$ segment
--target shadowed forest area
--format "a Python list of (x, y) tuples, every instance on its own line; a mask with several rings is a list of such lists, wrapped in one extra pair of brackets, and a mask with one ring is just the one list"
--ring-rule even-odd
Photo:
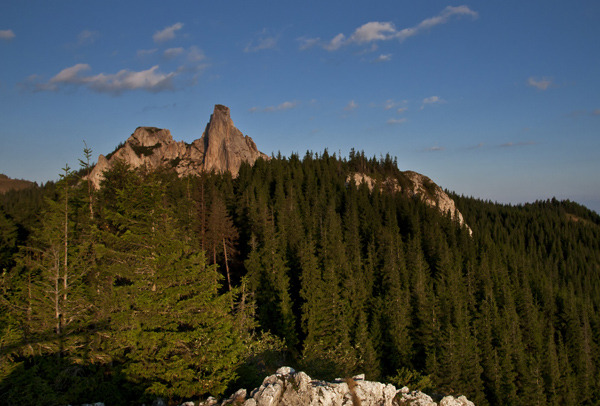
[(109, 404), (139, 404), (161, 396), (172, 403), (225, 394), (240, 387), (252, 389), (283, 363), (323, 380), (365, 373), (366, 378), (441, 394), (465, 395), (477, 405), (565, 405), (596, 404), (600, 398), (600, 216), (575, 202), (551, 200), (516, 206), (503, 205), (451, 194), (473, 233), (415, 197), (346, 182), (348, 175), (358, 171), (376, 179), (396, 178), (401, 185), (403, 177), (391, 157), (376, 159), (352, 152), (347, 159), (325, 153), (257, 160), (254, 166), (243, 164), (235, 180), (228, 173), (181, 178), (168, 171), (148, 172), (119, 165), (107, 172), (101, 190), (94, 190), (84, 178), (90, 167), (84, 160), (80, 171), (65, 168), (58, 182), (0, 195), (0, 404), (54, 405), (102, 402)]

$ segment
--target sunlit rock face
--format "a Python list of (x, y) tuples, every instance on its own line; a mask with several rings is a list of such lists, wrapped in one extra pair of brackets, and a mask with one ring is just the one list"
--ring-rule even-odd
[(220, 173), (229, 172), (235, 177), (238, 173), (242, 162), (254, 163), (259, 157), (269, 159), (266, 155), (258, 150), (253, 140), (248, 136), (244, 136), (241, 131), (236, 128), (230, 116), (230, 111), (228, 107), (221, 105), (216, 105), (206, 128), (201, 137), (190, 144), (174, 140), (169, 130), (152, 127), (138, 127), (125, 143), (107, 157), (100, 155), (97, 163), (89, 177), (96, 188), (100, 187), (104, 171), (111, 168), (119, 159), (134, 168), (144, 166), (150, 170), (161, 168), (173, 168), (180, 176), (197, 175), (205, 171), (212, 171)]
[(426, 176), (412, 171), (405, 171), (400, 173), (401, 182), (394, 178), (389, 177), (384, 180), (377, 180), (363, 173), (358, 172), (348, 175), (345, 182), (349, 184), (352, 182), (357, 186), (364, 184), (372, 191), (376, 188), (382, 191), (386, 191), (394, 193), (404, 193), (410, 197), (416, 197), (422, 200), (426, 204), (437, 209), (443, 214), (449, 214), (452, 219), (456, 221), (462, 226), (464, 225), (472, 235), (470, 227), (465, 222), (463, 216), (457, 209), (455, 203), (443, 189)]
[(321, 381), (312, 378), (303, 372), (297, 372), (289, 367), (280, 367), (276, 373), (265, 378), (261, 386), (249, 392), (245, 389), (240, 389), (228, 398), (219, 402), (212, 397), (198, 404), (202, 406), (222, 406), (231, 405), (254, 406), (380, 406), (399, 406), (403, 405), (424, 406), (474, 406), (474, 404), (463, 396), (457, 398), (446, 396), (437, 403), (429, 396), (419, 391), (410, 391), (406, 386), (398, 390), (394, 385), (364, 380), (366, 376), (360, 375), (345, 379), (337, 379), (332, 382)]

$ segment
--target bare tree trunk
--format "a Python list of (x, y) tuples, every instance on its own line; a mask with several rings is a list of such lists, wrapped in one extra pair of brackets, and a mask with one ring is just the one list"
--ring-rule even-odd
[(63, 266), (64, 270), (63, 285), (64, 290), (63, 293), (63, 299), (66, 303), (67, 299), (68, 279), (68, 186), (65, 182), (65, 200), (64, 211), (65, 209), (64, 218), (64, 255)]
[(204, 195), (204, 176), (202, 173), (201, 178), (201, 223), (202, 221), (201, 228), (201, 248), (203, 252), (205, 250), (205, 246), (206, 224), (206, 216), (205, 218), (206, 209)]
[(54, 302), (55, 318), (56, 326), (55, 324), (56, 334), (61, 335), (60, 310), (60, 286), (59, 282), (60, 278), (60, 260), (57, 252), (56, 254), (54, 264), (55, 271), (54, 280)]
[(223, 247), (225, 263), (227, 279), (229, 291), (233, 290), (232, 289), (230, 275), (228, 264), (228, 258), (226, 244), (225, 239), (224, 237), (222, 241), (223, 243)]

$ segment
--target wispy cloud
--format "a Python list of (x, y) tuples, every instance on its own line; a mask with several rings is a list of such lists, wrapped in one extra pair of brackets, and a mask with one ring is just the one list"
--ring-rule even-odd
[(176, 35), (175, 32), (183, 28), (184, 24), (179, 22), (167, 27), (162, 30), (156, 31), (153, 36), (153, 40), (157, 43), (162, 43), (174, 39)]
[(371, 62), (375, 63), (387, 62), (391, 61), (392, 57), (392, 54), (382, 54), (380, 55)]
[(553, 82), (551, 78), (547, 78), (545, 77), (539, 80), (534, 77), (529, 77), (527, 82), (529, 86), (537, 88), (538, 90), (542, 90), (542, 91), (546, 90), (553, 85)]
[(100, 33), (97, 31), (87, 30), (83, 30), (78, 34), (77, 39), (76, 46), (79, 47), (83, 46), (90, 45), (96, 41), (100, 36)]
[(445, 103), (445, 100), (444, 100), (438, 96), (429, 96), (431, 97), (424, 98), (422, 103), (421, 110), (425, 108), (426, 105), (436, 104)]
[[(407, 100), (397, 101), (396, 101), (392, 99), (387, 99), (383, 105), (384, 110), (390, 110), (398, 107), (397, 111), (398, 113), (402, 113), (406, 111), (407, 109), (408, 108), (404, 106), (407, 104)], [(400, 107), (397, 106), (402, 106)]]
[(394, 25), (390, 22), (368, 22), (355, 30), (355, 31), (347, 41), (359, 44), (367, 43), (375, 41), (392, 39), (396, 31)]
[(359, 107), (357, 103), (353, 100), (351, 100), (344, 108), (345, 111), (352, 111), (358, 108)]
[(289, 110), (297, 107), (300, 104), (296, 101), (286, 101), (279, 104), (280, 105), (268, 106), (263, 108), (256, 106), (253, 107), (248, 110), (252, 113), (257, 112), (274, 112), (278, 111)]
[(191, 46), (188, 51), (187, 57), (189, 61), (194, 62), (205, 60), (206, 57), (204, 53), (201, 49), (196, 46)]
[(299, 48), (300, 50), (304, 50), (309, 49), (319, 44), (321, 40), (319, 39), (321, 38), (313, 38), (299, 37), (301, 38), (297, 38), (297, 40), (300, 44)]
[(344, 43), (345, 39), (345, 35), (341, 33), (340, 33), (327, 43), (323, 44), (323, 48), (329, 51), (334, 51), (340, 48)]
[(592, 115), (596, 116), (600, 116), (600, 109), (596, 109), (592, 111)]
[(6, 30), (0, 30), (0, 40), (10, 40), (16, 37), (16, 36), (12, 30), (10, 29)]
[(163, 54), (167, 59), (171, 59), (176, 57), (184, 53), (184, 48), (180, 47), (176, 47), (178, 48), (170, 48), (165, 50)]
[(329, 41), (322, 42), (320, 38), (309, 38), (303, 37), (299, 39), (301, 43), (300, 47), (301, 51), (318, 45), (329, 51), (334, 51), (340, 48), (344, 45), (353, 44), (361, 45), (381, 41), (397, 40), (402, 41), (419, 34), (436, 26), (447, 23), (453, 17), (468, 16), (474, 19), (478, 17), (478, 13), (467, 6), (463, 5), (458, 7), (448, 6), (437, 15), (423, 20), (414, 26), (398, 30), (392, 22), (371, 21), (364, 24), (356, 29), (350, 36), (340, 33), (335, 36)]
[(499, 147), (504, 148), (510, 148), (527, 146), (536, 145), (536, 143), (532, 141), (522, 141), (518, 142), (509, 142), (498, 145)]
[(56, 91), (68, 86), (79, 86), (88, 88), (93, 91), (100, 93), (109, 93), (115, 95), (121, 94), (125, 91), (138, 90), (143, 90), (151, 92), (157, 92), (174, 89), (173, 79), (178, 72), (162, 73), (158, 71), (159, 66), (157, 65), (149, 69), (140, 71), (132, 71), (124, 69), (114, 74), (109, 74), (101, 73), (94, 75), (86, 75), (83, 73), (92, 69), (89, 65), (80, 63), (62, 70), (47, 82), (39, 82), (37, 76), (32, 76), (26, 86), (36, 91)]
[(442, 146), (438, 146), (437, 144), (431, 147), (426, 148), (422, 151), (427, 152), (435, 152), (444, 151), (445, 149), (446, 148)]
[(264, 28), (258, 38), (249, 42), (244, 49), (244, 53), (251, 53), (276, 48), (278, 39), (274, 36), (268, 35), (267, 30)]
[(482, 142), (481, 142), (476, 145), (474, 145), (466, 148), (469, 150), (474, 150), (483, 148), (486, 145)]
[(154, 49), (146, 49), (138, 50), (137, 52), (137, 56), (140, 57), (144, 57), (156, 53), (158, 49), (156, 48), (152, 48)]
[(405, 123), (408, 120), (405, 118), (391, 118), (387, 120), (387, 124), (388, 124), (392, 125)]

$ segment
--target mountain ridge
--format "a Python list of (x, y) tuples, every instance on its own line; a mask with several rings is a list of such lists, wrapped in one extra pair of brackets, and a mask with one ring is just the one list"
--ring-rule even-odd
[[(166, 168), (175, 170), (179, 176), (198, 175), (203, 172), (231, 173), (232, 177), (237, 177), (242, 162), (247, 162), (252, 165), (258, 158), (269, 159), (267, 155), (259, 151), (254, 141), (235, 127), (228, 107), (217, 103), (201, 137), (188, 144), (182, 141), (175, 141), (169, 130), (155, 127), (138, 127), (131, 136), (114, 151), (106, 156), (101, 154), (89, 177), (95, 188), (100, 188), (103, 178), (103, 172), (113, 167), (117, 160), (121, 160), (134, 168), (145, 166), (151, 170)], [(352, 178), (356, 185), (366, 182), (371, 192), (377, 182), (380, 190), (384, 189), (404, 193), (408, 196), (420, 198), (428, 205), (436, 208), (444, 214), (448, 214), (461, 225), (465, 224), (462, 214), (457, 210), (453, 200), (436, 184), (430, 178), (412, 171), (399, 172), (401, 186), (396, 178), (388, 177), (382, 182), (376, 181), (367, 174), (359, 172), (348, 175), (346, 182), (349, 183)]]

